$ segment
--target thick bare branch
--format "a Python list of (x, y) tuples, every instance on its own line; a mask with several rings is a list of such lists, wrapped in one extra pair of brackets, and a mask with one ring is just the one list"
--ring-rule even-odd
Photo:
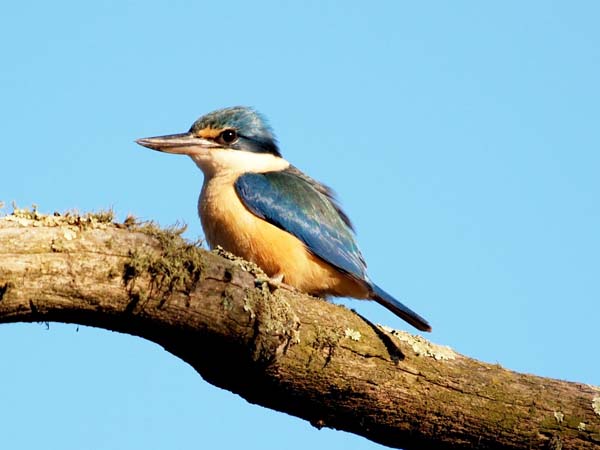
[(600, 443), (600, 390), (596, 387), (510, 372), (499, 366), (479, 362), (409, 334), (377, 327), (343, 307), (284, 289), (271, 292), (258, 271), (246, 262), (207, 252), (185, 242), (175, 233), (132, 224), (114, 225), (106, 215), (70, 216), (45, 216), (21, 211), (0, 219), (0, 322), (33, 321), (58, 321), (89, 325), (136, 335), (154, 341), (193, 366), (206, 381), (236, 393), (252, 402), (303, 418), (318, 427), (331, 427), (352, 432), (389, 446), (410, 449), (464, 449), (598, 448)]

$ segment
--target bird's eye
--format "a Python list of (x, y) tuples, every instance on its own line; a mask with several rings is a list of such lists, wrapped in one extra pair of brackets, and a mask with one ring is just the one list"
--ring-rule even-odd
[(238, 137), (238, 136), (235, 130), (227, 129), (229, 130), (225, 130), (219, 135), (219, 139), (222, 143), (226, 144), (230, 144), (234, 142)]

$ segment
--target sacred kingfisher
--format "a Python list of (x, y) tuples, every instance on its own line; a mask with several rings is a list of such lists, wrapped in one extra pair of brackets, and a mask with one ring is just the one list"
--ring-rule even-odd
[(204, 180), (198, 203), (198, 211), (208, 244), (212, 248), (219, 246), (230, 252), (255, 263), (269, 276), (307, 293), (320, 296), (340, 296), (375, 300), (421, 331), (432, 331), (427, 321), (372, 282), (366, 272), (366, 264), (356, 242), (352, 224), (329, 188), (307, 176), (282, 157), (273, 133), (263, 116), (251, 108), (238, 106), (214, 111), (199, 118), (187, 133), (145, 138), (135, 141), (140, 145), (163, 152), (188, 155), (204, 173)]

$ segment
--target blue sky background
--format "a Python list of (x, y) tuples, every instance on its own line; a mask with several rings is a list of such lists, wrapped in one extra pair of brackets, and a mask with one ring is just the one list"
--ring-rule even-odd
[[(121, 220), (129, 213), (167, 225), (181, 220), (189, 224), (188, 238), (202, 236), (195, 206), (203, 176), (189, 159), (153, 152), (133, 144), (135, 138), (186, 131), (197, 117), (218, 107), (252, 105), (269, 117), (287, 158), (312, 176), (334, 187), (355, 224), (372, 278), (432, 321), (431, 339), (471, 356), (524, 372), (600, 385), (600, 362), (598, 358), (600, 226), (600, 137), (600, 5), (596, 2), (363, 2), (53, 1), (5, 2), (0, 11), (0, 124), (2, 135), (0, 200), (26, 206), (35, 203), (44, 212), (114, 208)], [(307, 422), (249, 404), (234, 394), (209, 386), (190, 367), (153, 344), (134, 337), (71, 325), (0, 325), (0, 419), (3, 449), (125, 449), (234, 448), (265, 449), (371, 449), (383, 447), (343, 432), (313, 429)], [(374, 321), (405, 329), (409, 326), (374, 303), (353, 301), (347, 303)]]

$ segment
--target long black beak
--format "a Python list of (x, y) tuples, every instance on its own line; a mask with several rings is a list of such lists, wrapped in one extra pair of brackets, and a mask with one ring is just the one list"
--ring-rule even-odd
[(216, 147), (215, 143), (206, 139), (198, 137), (191, 133), (183, 133), (179, 134), (175, 134), (154, 137), (142, 138), (135, 141), (135, 142), (142, 146), (155, 150), (169, 153), (191, 155), (200, 153), (204, 153), (207, 149)]

